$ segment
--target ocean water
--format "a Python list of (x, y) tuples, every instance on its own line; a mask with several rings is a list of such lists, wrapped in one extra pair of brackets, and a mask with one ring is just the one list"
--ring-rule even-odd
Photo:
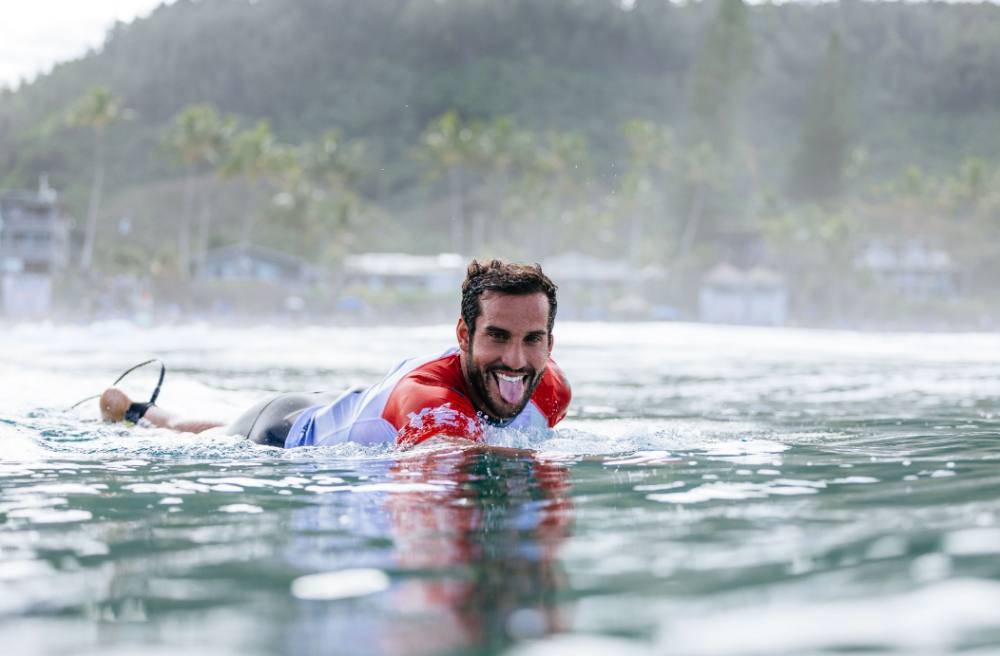
[[(372, 383), (401, 358), (441, 350), (453, 344), (452, 328), (224, 328), (196, 325), (150, 330), (110, 322), (86, 326), (19, 325), (4, 328), (0, 359), (0, 650), (5, 654), (627, 654), (1000, 653), (1000, 336), (987, 334), (880, 334), (668, 324), (558, 324), (555, 355), (574, 387), (570, 417), (554, 431), (492, 437), (497, 444), (531, 450), (516, 456), (430, 448), (408, 452), (351, 446), (280, 450), (226, 437), (211, 438), (101, 424), (93, 401), (71, 412), (68, 405), (107, 386), (125, 367), (150, 357), (162, 357), (169, 369), (159, 405), (226, 420), (272, 391), (330, 389)], [(123, 384), (136, 394), (150, 393), (156, 372), (141, 370)]]

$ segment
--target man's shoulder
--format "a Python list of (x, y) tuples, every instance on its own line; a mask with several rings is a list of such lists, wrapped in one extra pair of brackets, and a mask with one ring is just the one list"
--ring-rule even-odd
[(483, 438), (475, 410), (465, 390), (458, 353), (454, 352), (424, 363), (410, 371), (400, 379), (391, 392), (383, 409), (382, 418), (397, 430), (397, 444), (404, 446), (413, 446), (431, 437), (444, 436), (478, 441)]
[(572, 392), (569, 383), (561, 369), (554, 360), (550, 359), (542, 378), (532, 395), (531, 400), (546, 418), (550, 427), (554, 426), (566, 416), (572, 396)]
[(459, 352), (457, 348), (453, 348), (436, 357), (424, 359), (410, 370), (400, 379), (399, 384), (452, 386), (463, 385)]
[(457, 411), (476, 415), (466, 392), (457, 350), (453, 350), (420, 364), (404, 374), (393, 387), (386, 401), (382, 416), (399, 429), (406, 422), (411, 414), (430, 407), (436, 407), (448, 404)]

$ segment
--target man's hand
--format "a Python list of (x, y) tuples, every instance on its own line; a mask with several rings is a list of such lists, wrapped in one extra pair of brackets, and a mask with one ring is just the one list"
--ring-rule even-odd
[(131, 400), (125, 393), (118, 389), (112, 387), (104, 391), (101, 396), (99, 401), (101, 417), (106, 422), (121, 422), (131, 404)]

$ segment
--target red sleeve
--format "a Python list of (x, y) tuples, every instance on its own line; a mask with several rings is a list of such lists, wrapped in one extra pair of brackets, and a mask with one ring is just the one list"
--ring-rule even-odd
[(411, 379), (404, 379), (392, 392), (381, 415), (397, 429), (396, 445), (410, 447), (436, 436), (445, 436), (480, 442), (484, 439), (476, 412), (468, 398), (451, 388), (427, 384)]
[(571, 389), (562, 371), (554, 361), (550, 360), (542, 379), (532, 396), (532, 400), (545, 416), (550, 427), (553, 427), (566, 416), (572, 396)]

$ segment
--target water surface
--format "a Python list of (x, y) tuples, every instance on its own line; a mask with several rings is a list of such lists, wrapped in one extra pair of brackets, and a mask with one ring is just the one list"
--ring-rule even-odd
[[(388, 448), (333, 447), (280, 450), (222, 437), (210, 438), (100, 424), (94, 402), (67, 413), (69, 403), (103, 388), (126, 366), (156, 355), (170, 367), (160, 404), (226, 420), (272, 391), (330, 389), (372, 383), (400, 359), (451, 345), (453, 328), (221, 328), (196, 325), (147, 330), (111, 323), (83, 327), (11, 326), (0, 347), (0, 642), (16, 654), (321, 654), (616, 654), (993, 653), (1000, 649), (1000, 446), (1000, 337), (993, 335), (904, 335), (656, 324), (559, 324), (555, 355), (575, 389), (570, 417), (555, 431), (495, 438), (496, 443), (532, 450), (531, 454), (503, 455), (439, 450), (400, 454)], [(152, 372), (128, 380), (136, 393), (151, 389)]]

